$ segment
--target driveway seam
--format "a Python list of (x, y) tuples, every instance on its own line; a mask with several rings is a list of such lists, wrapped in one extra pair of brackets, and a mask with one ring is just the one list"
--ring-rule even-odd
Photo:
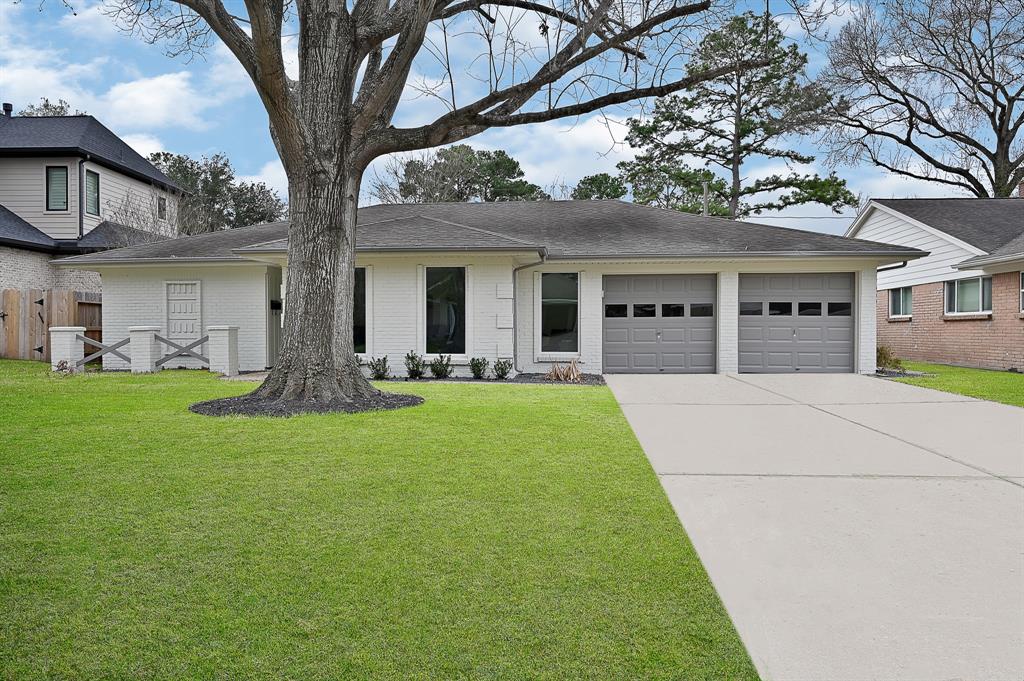
[[(894, 435), (885, 431), (872, 427), (836, 413), (832, 412), (817, 405), (800, 401), (783, 394), (743, 380), (737, 376), (729, 375), (728, 377), (739, 382), (803, 405), (844, 421), (924, 451), (1006, 482), (1017, 487), (1024, 488), (1024, 484), (1017, 482), (1008, 476), (1001, 475), (976, 465), (972, 464), (930, 448)], [(876, 404), (868, 402), (851, 403), (852, 404)]]

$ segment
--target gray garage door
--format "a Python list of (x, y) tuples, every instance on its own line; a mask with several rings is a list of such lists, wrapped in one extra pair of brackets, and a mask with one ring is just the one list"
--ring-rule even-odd
[(854, 318), (853, 314), (854, 282), (853, 273), (828, 273), (824, 274), (745, 274), (740, 276), (739, 313), (739, 371), (752, 373), (789, 372), (852, 372), (854, 368)]
[(604, 290), (603, 357), (604, 371), (610, 373), (709, 373), (715, 370), (716, 275), (608, 275), (603, 278)]

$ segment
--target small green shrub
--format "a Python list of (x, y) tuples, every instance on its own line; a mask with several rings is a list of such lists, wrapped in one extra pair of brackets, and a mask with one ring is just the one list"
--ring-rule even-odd
[(474, 379), (480, 380), (485, 379), (489, 365), (489, 361), (485, 358), (481, 357), (475, 357), (470, 359), (470, 363), (469, 365)]
[(450, 377), (453, 372), (451, 361), (451, 355), (443, 355), (438, 356), (431, 361), (429, 366), (431, 373), (435, 379), (442, 379)]
[(499, 359), (494, 362), (493, 369), (494, 376), (499, 380), (503, 380), (507, 379), (512, 369), (512, 361), (508, 359)]
[(426, 363), (424, 358), (413, 351), (409, 351), (405, 356), (404, 361), (408, 377), (415, 380), (423, 377), (426, 369)]
[(387, 355), (379, 358), (371, 358), (368, 362), (368, 366), (373, 380), (387, 380), (390, 376), (390, 370)]
[(879, 345), (876, 350), (876, 364), (878, 368), (894, 371), (905, 371), (902, 361), (896, 356), (894, 352), (889, 346)]

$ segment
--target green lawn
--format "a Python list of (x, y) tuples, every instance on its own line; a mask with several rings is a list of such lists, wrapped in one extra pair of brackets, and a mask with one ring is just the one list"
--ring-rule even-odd
[(943, 391), (1024, 407), (1024, 374), (1018, 374), (1002, 371), (983, 370), (914, 362), (904, 362), (905, 367), (913, 371), (924, 372), (932, 375), (921, 377), (912, 377), (896, 379), (902, 382)]
[(0, 678), (72, 677), (225, 678), (581, 678), (750, 679), (757, 675), (711, 584), (610, 392), (606, 388), (481, 384), (389, 384), (387, 388), (419, 393), (428, 401), (415, 409), (356, 415), (313, 415), (284, 419), (216, 419), (187, 413), (189, 402), (244, 393), (254, 385), (220, 381), (206, 373), (175, 371), (145, 377), (117, 374), (56, 377), (40, 363), (0, 362)]

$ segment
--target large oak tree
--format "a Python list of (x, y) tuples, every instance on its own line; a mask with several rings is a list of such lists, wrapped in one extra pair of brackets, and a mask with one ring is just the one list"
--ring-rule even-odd
[[(458, 142), (493, 127), (505, 127), (578, 116), (642, 98), (666, 95), (737, 68), (735, 64), (703, 72), (687, 72), (684, 62), (714, 12), (710, 0), (551, 0), (251, 0), (229, 7), (220, 0), (107, 0), (119, 24), (181, 52), (209, 43), (211, 31), (225, 44), (246, 71), (266, 109), (271, 132), (288, 178), (290, 219), (285, 330), (278, 361), (267, 380), (250, 397), (254, 411), (278, 412), (282, 404), (318, 409), (342, 408), (383, 398), (362, 376), (353, 353), (352, 314), (356, 219), (361, 178), (369, 163), (378, 157)], [(446, 109), (423, 123), (407, 124), (408, 116), (396, 115), (408, 85), (418, 85)], [(297, 35), (298, 78), (289, 77), (281, 45), (286, 32)], [(440, 74), (431, 85), (411, 76), (415, 62), (436, 59), (436, 68), (418, 67), (418, 73)], [(448, 48), (458, 38), (459, 50)]]
[(836, 123), (831, 139), (833, 157), (842, 163), (866, 160), (897, 175), (934, 182), (982, 197), (1011, 197), (1024, 178), (1024, 0), (888, 0), (884, 3), (866, 3), (831, 44), (824, 78), (841, 97), (835, 111)]

